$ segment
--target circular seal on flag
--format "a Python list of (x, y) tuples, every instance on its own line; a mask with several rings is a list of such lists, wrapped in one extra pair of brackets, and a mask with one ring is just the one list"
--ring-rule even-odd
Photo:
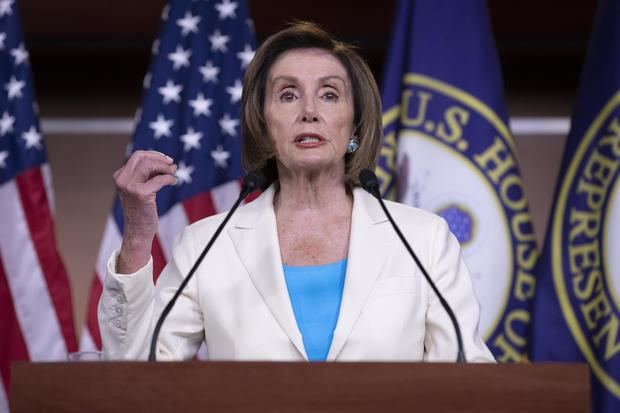
[[(503, 361), (518, 361), (526, 358), (526, 336), (530, 319), (530, 309), (535, 287), (534, 269), (538, 256), (532, 223), (515, 154), (514, 142), (505, 123), (495, 110), (470, 93), (434, 78), (416, 73), (410, 73), (404, 76), (401, 103), (387, 110), (383, 115), (384, 143), (377, 172), (385, 195), (397, 192), (399, 201), (432, 211), (443, 217), (463, 247), (464, 259), (472, 275), (475, 291), (481, 306), (480, 330), (487, 343), (497, 358)], [(390, 178), (397, 175), (396, 186)]]
[(553, 280), (562, 312), (571, 333), (580, 350), (598, 379), (610, 392), (620, 398), (620, 301), (617, 294), (620, 289), (620, 259), (617, 253), (620, 247), (620, 90), (606, 104), (591, 124), (574, 152), (559, 190), (553, 217), (551, 239)]
[[(401, 104), (387, 110), (383, 118), (385, 139), (383, 156), (392, 149), (395, 159), (380, 162), (377, 176), (388, 175), (381, 170), (381, 164), (391, 165), (396, 169), (398, 200), (436, 213), (446, 219), (451, 230), (463, 246), (464, 259), (472, 275), (475, 291), (481, 305), (481, 332), (493, 350), (495, 341), (501, 341), (503, 350), (509, 345), (512, 353), (525, 357), (526, 333), (535, 284), (533, 270), (538, 256), (532, 225), (515, 154), (514, 142), (505, 123), (493, 109), (474, 96), (454, 86), (424, 75), (409, 73), (404, 78)], [(503, 352), (497, 344), (496, 354)]]

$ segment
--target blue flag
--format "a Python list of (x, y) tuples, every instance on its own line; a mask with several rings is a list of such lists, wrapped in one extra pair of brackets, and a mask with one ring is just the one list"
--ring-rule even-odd
[[(243, 174), (240, 156), (241, 139), (240, 110), (243, 74), (254, 55), (256, 45), (253, 27), (246, 0), (220, 0), (214, 1), (172, 0), (162, 13), (163, 30), (153, 45), (153, 61), (144, 82), (145, 91), (141, 107), (137, 115), (137, 125), (129, 152), (140, 150), (156, 150), (172, 157), (177, 165), (177, 185), (163, 188), (157, 195), (159, 226), (152, 250), (155, 276), (159, 274), (170, 257), (173, 240), (185, 226), (199, 219), (229, 209), (239, 194), (239, 180)], [(117, 199), (107, 224), (98, 259), (95, 278), (91, 293), (87, 324), (81, 345), (83, 349), (101, 348), (96, 310), (105, 271), (105, 262), (115, 248), (119, 248), (123, 230), (123, 217), (120, 203)]]
[(620, 182), (619, 175), (620, 153), (620, 0), (601, 0), (599, 4), (597, 16), (581, 80), (569, 135), (562, 164), (543, 255), (540, 264), (539, 283), (535, 299), (532, 335), (532, 359), (538, 361), (586, 361), (592, 369), (593, 411), (602, 413), (620, 412)]
[(538, 256), (533, 230), (503, 99), (500, 68), (485, 2), (481, 0), (402, 0), (398, 2), (390, 47), (382, 84), (383, 121), (385, 138), (377, 171), (384, 196), (432, 211), (444, 217), (464, 248), (464, 258), (473, 278), (475, 290), (482, 307), (481, 333), (498, 361), (518, 361), (526, 358), (526, 341), (535, 282), (534, 271)]

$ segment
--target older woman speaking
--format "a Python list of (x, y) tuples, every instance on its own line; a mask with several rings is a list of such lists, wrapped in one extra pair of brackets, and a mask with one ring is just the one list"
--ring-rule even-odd
[[(367, 65), (351, 47), (337, 41), (312, 23), (297, 23), (265, 40), (245, 74), (243, 98), (243, 159), (245, 170), (257, 170), (270, 185), (256, 200), (239, 208), (192, 278), (163, 325), (156, 349), (158, 359), (185, 359), (193, 357), (202, 342), (206, 342), (209, 358), (219, 360), (334, 360), (343, 361), (404, 360), (453, 361), (458, 345), (450, 319), (386, 218), (377, 200), (359, 187), (358, 175), (363, 168), (374, 168), (382, 138), (381, 111), (377, 86)], [(146, 359), (155, 321), (186, 275), (224, 217), (222, 213), (188, 226), (174, 245), (172, 258), (154, 286), (152, 279), (151, 243), (157, 230), (156, 193), (162, 186), (174, 184), (176, 167), (167, 156), (154, 152), (135, 152), (115, 175), (126, 221), (122, 247), (111, 256), (98, 314), (104, 349), (117, 358)], [(428, 272), (454, 310), (462, 329), (464, 348), (470, 362), (494, 360), (478, 333), (479, 311), (470, 276), (462, 260), (460, 246), (441, 218), (412, 207), (388, 202), (389, 208)]]

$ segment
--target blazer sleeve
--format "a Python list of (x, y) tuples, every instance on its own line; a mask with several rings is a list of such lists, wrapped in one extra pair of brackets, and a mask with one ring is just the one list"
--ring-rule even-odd
[[(437, 287), (451, 307), (460, 325), (466, 359), (469, 362), (495, 362), (494, 358), (481, 337), (479, 333), (480, 307), (475, 294), (470, 274), (463, 260), (461, 247), (454, 235), (451, 233), (445, 220), (439, 219), (432, 244), (430, 256), (431, 264), (428, 270)], [(424, 359), (428, 361), (455, 361), (458, 349), (456, 335), (450, 318), (429, 285), (428, 290), (429, 295), (426, 319), (425, 348), (425, 354)]]
[[(142, 268), (133, 274), (120, 274), (115, 271), (119, 251), (114, 251), (107, 264), (107, 272), (98, 308), (98, 319), (104, 351), (113, 359), (144, 360), (148, 358), (150, 343), (156, 321), (190, 269), (196, 257), (192, 233), (190, 228), (186, 228), (178, 240), (174, 243), (172, 258), (161, 273), (155, 286), (153, 282), (153, 268), (152, 259)], [(195, 273), (164, 322), (161, 329), (157, 345), (157, 360), (185, 360), (193, 357), (204, 338), (203, 316), (199, 307)]]

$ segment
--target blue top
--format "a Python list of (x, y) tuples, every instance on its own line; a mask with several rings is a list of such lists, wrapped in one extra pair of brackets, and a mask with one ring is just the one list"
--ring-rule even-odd
[(310, 361), (326, 361), (333, 337), (333, 332), (336, 326), (342, 297), (347, 259), (328, 264), (313, 266), (283, 266), (286, 283), (298, 327), (302, 335), (305, 350)]

